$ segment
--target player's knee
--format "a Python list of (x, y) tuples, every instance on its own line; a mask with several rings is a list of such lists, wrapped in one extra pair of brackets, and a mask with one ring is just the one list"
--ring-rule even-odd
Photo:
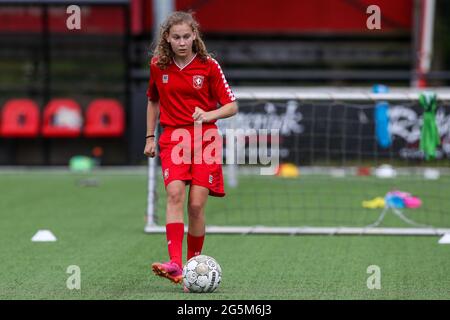
[(176, 189), (175, 188), (173, 189), (167, 190), (167, 202), (173, 205), (178, 205), (183, 203), (183, 194), (182, 190)]
[(190, 217), (194, 219), (197, 219), (202, 217), (203, 213), (203, 206), (201, 203), (195, 202), (191, 202), (188, 206), (188, 212)]

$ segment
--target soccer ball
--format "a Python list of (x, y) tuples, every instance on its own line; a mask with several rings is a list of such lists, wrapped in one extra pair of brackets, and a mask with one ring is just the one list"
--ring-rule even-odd
[(222, 272), (220, 266), (215, 259), (209, 256), (203, 255), (199, 255), (190, 259), (186, 264), (183, 269), (183, 279), (184, 285), (188, 288), (190, 292), (201, 293), (211, 293), (217, 289), (221, 281)]

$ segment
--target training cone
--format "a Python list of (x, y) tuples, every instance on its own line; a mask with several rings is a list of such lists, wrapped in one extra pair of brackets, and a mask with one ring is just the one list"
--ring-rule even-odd
[(31, 241), (34, 242), (53, 242), (57, 240), (53, 233), (49, 230), (40, 230), (32, 237)]
[(285, 163), (280, 165), (277, 172), (277, 176), (283, 177), (286, 178), (293, 178), (298, 177), (300, 173), (298, 168), (295, 164), (289, 163)]

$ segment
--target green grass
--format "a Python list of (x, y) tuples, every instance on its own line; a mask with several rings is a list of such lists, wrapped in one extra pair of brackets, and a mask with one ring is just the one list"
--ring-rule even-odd
[[(100, 184), (96, 187), (82, 187), (77, 184), (84, 176), (69, 174), (32, 174), (0, 174), (0, 299), (450, 299), (450, 246), (437, 244), (438, 237), (352, 236), (315, 236), (207, 235), (203, 252), (217, 258), (223, 269), (223, 281), (218, 291), (212, 294), (183, 294), (181, 288), (153, 275), (149, 267), (151, 262), (168, 259), (165, 235), (148, 235), (143, 232), (146, 201), (146, 175), (122, 175), (94, 174)], [(302, 220), (324, 226), (333, 222), (351, 223), (353, 218), (365, 214), (370, 216), (352, 224), (359, 225), (376, 218), (378, 214), (360, 210), (360, 196), (371, 195), (382, 191), (384, 182), (348, 179), (327, 181), (305, 176), (297, 180), (262, 179), (242, 179), (239, 189), (229, 191), (226, 199), (211, 199), (208, 204), (207, 217), (209, 223), (258, 224), (274, 222), (282, 225), (302, 221), (300, 209), (311, 208)], [(417, 214), (417, 218), (422, 221), (445, 224), (448, 220), (441, 208), (446, 198), (442, 197), (433, 202), (429, 216)], [(70, 275), (65, 271), (70, 264), (81, 267), (81, 290), (66, 289), (66, 281)], [(316, 210), (323, 207), (333, 207), (332, 198), (325, 202), (313, 191), (320, 186), (325, 193), (344, 191), (347, 196), (334, 205), (335, 210)], [(378, 265), (381, 271), (381, 289), (369, 290), (366, 285), (369, 265)], [(38, 229), (50, 229), (59, 239), (53, 243), (34, 243), (29, 240)], [(433, 195), (433, 181), (426, 185), (398, 179), (398, 185), (413, 192), (426, 190), (425, 195)], [(266, 195), (255, 201), (250, 193), (257, 189)], [(438, 188), (449, 181), (444, 179), (436, 185), (437, 195), (444, 195)], [(399, 224), (395, 216), (385, 223)], [(232, 212), (239, 205), (243, 208), (240, 212)], [(352, 207), (355, 211), (340, 209)], [(158, 206), (163, 208), (163, 198)]]

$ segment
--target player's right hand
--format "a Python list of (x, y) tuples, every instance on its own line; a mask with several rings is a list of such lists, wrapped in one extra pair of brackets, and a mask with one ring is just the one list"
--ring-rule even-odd
[(156, 146), (155, 139), (153, 138), (149, 138), (148, 140), (147, 138), (146, 144), (144, 150), (144, 154), (147, 156), (152, 158), (155, 157), (156, 153)]

